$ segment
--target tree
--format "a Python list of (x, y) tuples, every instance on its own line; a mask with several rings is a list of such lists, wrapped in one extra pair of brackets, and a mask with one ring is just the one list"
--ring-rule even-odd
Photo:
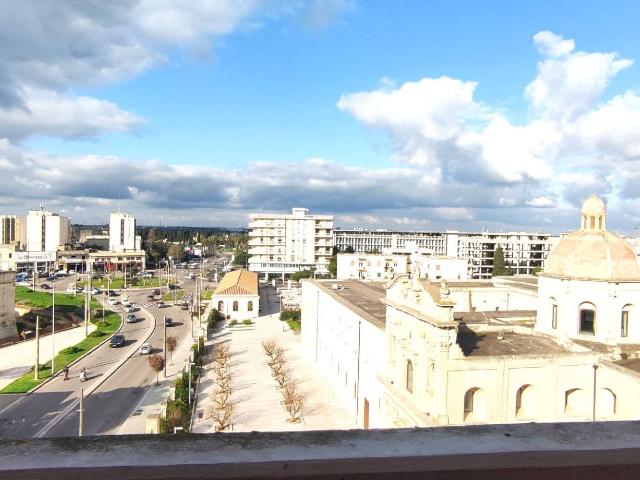
[(177, 340), (174, 336), (170, 336), (166, 338), (166, 343), (167, 349), (170, 354), (170, 363), (173, 364), (172, 361), (172, 354), (175, 349), (176, 349), (177, 344)]
[(331, 275), (334, 279), (337, 275), (337, 254), (335, 254), (330, 257), (329, 262), (327, 268)]
[(355, 253), (355, 251), (353, 247), (351, 246), (347, 246), (344, 251), (344, 253)]
[(237, 251), (235, 254), (233, 264), (239, 266), (246, 267), (248, 263), (250, 255), (245, 251)]
[(186, 254), (184, 250), (184, 246), (181, 244), (171, 244), (168, 250), (168, 256), (174, 258), (176, 262), (181, 262), (185, 260), (186, 258)]
[(156, 372), (156, 385), (158, 385), (158, 378), (159, 372), (163, 370), (164, 366), (164, 360), (160, 355), (156, 354), (154, 354), (148, 358), (148, 361), (151, 368), (153, 370)]
[(510, 267), (506, 263), (504, 257), (504, 253), (502, 247), (498, 246), (495, 251), (493, 259), (493, 271), (492, 276), (506, 276), (513, 275), (513, 272)]
[(292, 280), (297, 282), (298, 281), (304, 278), (313, 278), (315, 269), (311, 268), (306, 270), (299, 271), (292, 273), (291, 278)]

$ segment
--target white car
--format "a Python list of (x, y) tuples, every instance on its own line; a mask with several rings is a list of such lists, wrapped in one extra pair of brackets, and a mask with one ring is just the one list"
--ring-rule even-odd
[(72, 285), (68, 287), (67, 286), (66, 292), (69, 293), (76, 293), (76, 288)]
[(152, 348), (151, 344), (147, 342), (147, 343), (142, 344), (140, 348), (140, 355), (146, 355), (151, 353), (152, 349)]
[(117, 299), (113, 298), (111, 298), (108, 300), (108, 304), (111, 305), (118, 305), (120, 303)]
[(137, 307), (136, 307), (132, 305), (128, 305), (127, 307), (126, 305), (125, 311), (128, 313), (132, 313), (137, 311), (138, 310)]
[(101, 292), (101, 290), (95, 287), (94, 286), (91, 290), (91, 294), (94, 295), (100, 294)]

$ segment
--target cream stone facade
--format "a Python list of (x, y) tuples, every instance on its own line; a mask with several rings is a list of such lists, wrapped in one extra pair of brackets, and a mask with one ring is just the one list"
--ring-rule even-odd
[(258, 317), (260, 307), (259, 303), (258, 278), (257, 273), (241, 269), (227, 273), (218, 285), (211, 298), (211, 307), (223, 314), (229, 319), (241, 321), (247, 319), (253, 319)]
[(310, 357), (327, 377), (353, 415), (355, 426), (368, 427), (458, 425), (462, 424), (640, 419), (637, 399), (640, 392), (640, 329), (636, 310), (640, 297), (640, 267), (630, 246), (621, 238), (606, 231), (605, 205), (595, 196), (584, 202), (579, 231), (563, 237), (551, 253), (544, 273), (539, 277), (515, 277), (476, 282), (433, 282), (420, 276), (418, 269), (397, 275), (385, 283), (353, 280), (333, 281), (304, 280), (302, 290), (302, 340)]

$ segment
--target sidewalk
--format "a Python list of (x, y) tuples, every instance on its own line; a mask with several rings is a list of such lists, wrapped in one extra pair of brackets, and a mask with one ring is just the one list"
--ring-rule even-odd
[[(35, 339), (31, 339), (26, 341), (0, 348), (0, 390), (30, 370), (35, 365)], [(55, 346), (56, 354), (62, 350), (78, 343), (85, 338), (85, 330), (84, 325), (55, 333)], [(52, 335), (48, 335), (40, 337), (40, 362), (43, 363), (51, 359), (52, 339)], [(97, 326), (89, 323), (89, 333), (93, 332)]]
[(182, 372), (191, 354), (191, 347), (195, 342), (190, 335), (186, 335), (177, 346), (172, 356), (167, 355), (167, 378), (163, 378), (161, 373), (158, 385), (151, 385), (136, 407), (134, 412), (120, 427), (115, 434), (119, 435), (134, 434), (144, 434), (146, 427), (146, 419), (149, 414), (160, 414), (172, 388), (177, 376)]
[[(316, 371), (302, 353), (300, 343), (300, 337), (289, 330), (283, 332), (283, 326), (287, 328), (286, 324), (280, 321), (277, 314), (259, 317), (252, 328), (235, 328), (225, 327), (214, 337), (215, 344), (229, 340), (232, 354), (230, 364), (234, 387), (232, 397), (235, 407), (232, 419), (232, 431), (292, 431), (326, 429), (345, 429), (354, 428), (353, 419), (348, 416), (326, 380)], [(303, 417), (303, 423), (293, 424), (287, 422), (288, 415), (281, 403), (282, 398), (267, 364), (267, 358), (263, 350), (262, 341), (272, 339), (286, 350), (287, 363), (292, 367), (299, 389), (307, 395), (307, 402)], [(211, 413), (215, 388), (215, 375), (213, 370), (205, 370), (200, 385), (196, 415), (192, 431), (196, 433), (212, 433), (214, 429)]]

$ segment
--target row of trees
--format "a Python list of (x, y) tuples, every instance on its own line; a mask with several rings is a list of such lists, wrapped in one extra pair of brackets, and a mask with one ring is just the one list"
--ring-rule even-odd
[(306, 395), (298, 390), (298, 386), (291, 369), (287, 364), (285, 356), (285, 350), (279, 346), (273, 340), (263, 342), (263, 348), (268, 358), (268, 364), (271, 369), (273, 377), (277, 383), (283, 398), (282, 403), (289, 415), (288, 422), (293, 423), (300, 423), (302, 420), (302, 415), (306, 402)]
[(213, 370), (216, 376), (216, 384), (211, 412), (211, 417), (214, 422), (214, 427), (216, 431), (223, 431), (231, 427), (231, 419), (234, 409), (234, 405), (231, 399), (233, 391), (233, 386), (230, 365), (231, 352), (228, 343), (221, 343), (214, 346)]

